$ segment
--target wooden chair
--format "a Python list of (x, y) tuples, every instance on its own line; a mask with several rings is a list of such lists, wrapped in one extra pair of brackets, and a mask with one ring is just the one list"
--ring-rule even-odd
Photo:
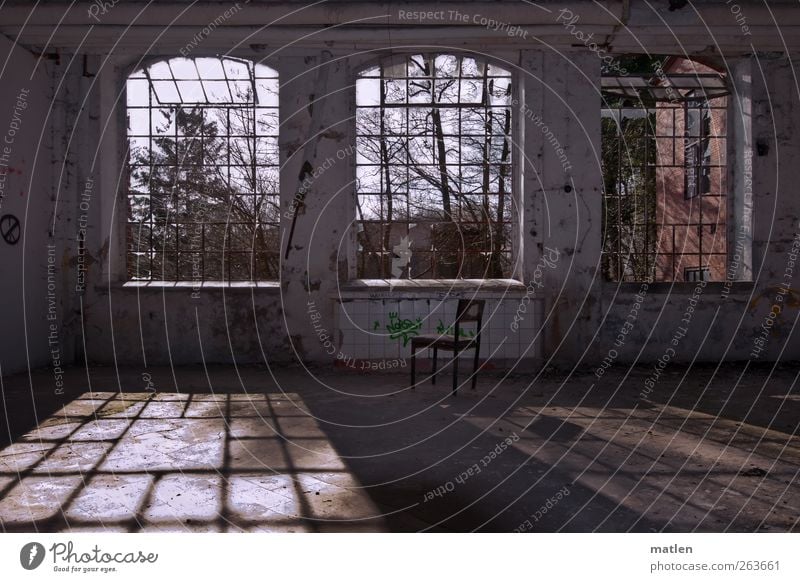
[[(416, 336), (411, 339), (411, 388), (415, 388), (416, 370), (416, 353), (418, 349), (433, 348), (433, 358), (432, 384), (436, 383), (438, 349), (452, 351), (453, 380), (452, 394), (456, 396), (458, 387), (458, 369), (459, 353), (466, 350), (473, 349), (474, 353), (472, 381), (472, 389), (476, 388), (479, 355), (480, 351), (480, 338), (483, 312), (485, 304), (484, 300), (459, 299), (456, 317), (454, 325), (453, 334), (425, 334)], [(461, 323), (477, 323), (475, 335), (471, 337), (460, 337)]]

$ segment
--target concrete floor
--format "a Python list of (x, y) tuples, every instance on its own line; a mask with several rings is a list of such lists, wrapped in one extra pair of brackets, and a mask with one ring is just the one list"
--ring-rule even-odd
[(465, 387), (456, 399), (449, 396), (449, 378), (408, 391), (406, 374), (363, 374), (347, 371), (227, 367), (133, 370), (98, 368), (68, 370), (64, 395), (55, 395), (49, 370), (2, 379), (4, 413), (0, 417), (0, 525), (4, 531), (472, 531), (800, 531), (800, 390), (796, 383), (799, 367), (758, 368), (739, 366), (682, 368), (672, 364), (646, 402), (638, 396), (651, 368), (635, 368), (607, 374), (599, 383), (592, 374), (547, 372), (505, 378), (499, 372), (481, 374), (476, 392)]

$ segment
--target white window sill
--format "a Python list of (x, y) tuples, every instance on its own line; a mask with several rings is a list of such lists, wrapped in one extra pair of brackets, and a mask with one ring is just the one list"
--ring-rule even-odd
[[(675, 282), (653, 282), (647, 284), (647, 293), (663, 295), (693, 295), (700, 282), (693, 282), (677, 281)], [(740, 294), (747, 295), (756, 287), (752, 281), (735, 281), (731, 282), (709, 281), (704, 285), (704, 294), (718, 294), (724, 291), (732, 295)], [(602, 288), (605, 295), (634, 294), (641, 292), (644, 282), (621, 282), (603, 281)]]
[[(137, 290), (169, 290), (189, 292), (222, 290), (226, 291), (247, 290), (280, 290), (280, 281), (206, 281), (202, 282), (182, 281), (127, 281), (119, 283), (111, 283), (110, 288), (114, 289)], [(109, 289), (109, 285), (97, 285), (96, 289), (101, 290)]]
[(467, 298), (488, 299), (519, 298), (525, 294), (525, 284), (513, 279), (430, 279), (418, 280), (396, 279), (355, 279), (341, 285), (336, 293), (332, 294), (333, 298), (348, 299), (420, 299)]

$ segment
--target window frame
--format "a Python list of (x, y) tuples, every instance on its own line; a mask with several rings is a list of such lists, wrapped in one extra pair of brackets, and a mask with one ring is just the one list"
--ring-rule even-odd
[[(712, 257), (723, 256), (726, 273), (731, 250), (733, 222), (731, 214), (736, 192), (732, 178), (731, 150), (735, 147), (731, 127), (733, 95), (730, 90), (730, 72), (720, 73), (666, 73), (658, 79), (662, 84), (654, 88), (654, 95), (671, 87), (683, 87), (686, 79), (710, 78), (711, 83), (702, 96), (697, 96), (698, 90), (691, 90), (676, 99), (655, 98), (653, 105), (645, 104), (640, 100), (638, 104), (621, 106), (609, 105), (608, 96), (631, 99), (637, 98), (629, 91), (643, 88), (639, 80), (651, 76), (646, 74), (634, 74), (630, 76), (604, 75), (603, 80), (614, 80), (619, 82), (604, 83), (601, 92), (601, 118), (606, 111), (612, 112), (637, 109), (644, 112), (644, 118), (655, 114), (655, 123), (647, 122), (648, 133), (645, 137), (653, 140), (653, 153), (657, 154), (659, 138), (673, 140), (673, 147), (681, 147), (682, 163), (676, 164), (674, 158), (672, 164), (647, 163), (646, 168), (653, 167), (656, 191), (655, 212), (651, 225), (656, 228), (654, 253), (643, 253), (649, 266), (647, 278), (630, 277), (625, 271), (616, 278), (606, 276), (606, 260), (620, 260), (617, 252), (606, 252), (607, 237), (605, 225), (607, 208), (606, 201), (612, 197), (603, 189), (602, 215), (604, 227), (601, 233), (601, 265), (603, 282), (614, 285), (637, 285), (645, 282), (658, 285), (670, 285), (686, 283), (685, 269), (676, 270), (676, 262), (706, 257), (709, 262)], [(682, 172), (680, 195), (686, 204), (702, 204), (703, 197), (724, 197), (725, 211), (719, 218), (724, 224), (664, 224), (655, 220), (661, 203), (666, 209), (667, 201), (660, 201), (659, 191), (663, 186), (656, 172), (680, 168)], [(659, 249), (660, 229), (669, 228), (700, 229), (708, 226), (714, 235), (722, 225), (726, 237), (724, 252), (704, 251), (702, 244), (696, 252), (684, 249), (665, 251)], [(725, 140), (720, 151), (725, 163), (705, 165), (701, 159), (689, 166), (685, 156), (691, 139), (697, 142), (704, 140)], [(693, 168), (699, 177), (704, 169), (716, 170), (725, 185), (724, 191), (716, 194), (703, 190), (699, 179), (694, 183), (696, 195), (688, 196), (689, 167)], [(658, 132), (658, 112), (660, 103), (670, 104), (664, 111), (674, 108), (682, 113), (684, 132), (677, 131), (675, 114), (672, 115), (673, 132), (671, 136), (660, 136)], [(725, 133), (718, 135), (712, 130), (709, 135), (704, 135), (703, 111), (708, 111), (710, 125), (714, 111), (724, 111)], [(671, 257), (673, 274), (671, 279), (654, 279), (660, 257)], [(695, 139), (687, 134), (686, 123), (690, 111), (700, 112), (698, 135)], [(714, 78), (722, 78), (722, 86), (715, 86)], [(716, 103), (719, 98), (725, 98), (724, 107)], [(723, 283), (725, 278), (707, 282)]]
[(362, 282), (391, 286), (399, 281), (414, 282), (427, 288), (450, 288), (454, 281), (471, 282), (477, 287), (483, 282), (502, 281), (514, 284), (523, 280), (523, 239), (521, 235), (524, 216), (521, 163), (523, 154), (522, 133), (524, 118), (519, 109), (524, 92), (521, 86), (524, 76), (519, 74), (515, 60), (519, 54), (511, 52), (491, 55), (463, 50), (443, 50), (437, 47), (424, 47), (420, 49), (396, 51), (365, 59), (361, 62), (352, 65), (349, 76), (351, 81), (350, 115), (353, 121), (348, 124), (347, 135), (355, 151), (357, 141), (357, 113), (359, 108), (356, 92), (356, 82), (366, 70), (376, 67), (386, 67), (406, 62), (409, 57), (420, 54), (436, 56), (453, 56), (459, 58), (474, 58), (507, 70), (511, 79), (511, 91), (509, 105), (512, 112), (511, 118), (510, 161), (509, 184), (512, 215), (509, 239), (510, 249), (510, 272), (506, 278), (460, 279), (419, 278), (405, 279), (371, 279), (358, 277), (357, 202), (356, 182), (358, 169), (357, 154), (348, 157), (352, 188), (352, 195), (348, 196), (349, 234), (347, 238), (347, 266), (346, 275), (341, 281), (357, 285)]
[[(120, 136), (119, 175), (117, 189), (120, 203), (117, 213), (120, 229), (117, 237), (119, 262), (112, 275), (123, 287), (166, 289), (184, 289), (259, 288), (268, 289), (279, 286), (282, 267), (281, 250), (279, 246), (282, 224), (282, 201), (281, 184), (282, 162), (279, 147), (281, 115), (280, 111), (281, 69), (272, 63), (257, 59), (250, 55), (214, 53), (199, 53), (184, 56), (179, 54), (166, 54), (131, 60), (120, 66), (116, 82), (120, 88), (117, 92), (117, 104)], [(131, 278), (129, 265), (130, 245), (129, 226), (132, 221), (127, 202), (132, 194), (130, 186), (131, 176), (128, 119), (129, 112), (128, 97), (128, 82), (135, 72), (146, 70), (159, 63), (166, 63), (176, 59), (212, 59), (248, 62), (252, 69), (251, 79), (255, 83), (259, 79), (275, 80), (276, 88), (274, 105), (259, 105), (255, 100), (248, 109), (257, 111), (259, 107), (274, 110), (276, 118), (274, 132), (261, 136), (254, 126), (253, 140), (259, 137), (274, 139), (277, 150), (275, 162), (261, 166), (275, 168), (277, 191), (268, 193), (237, 193), (242, 196), (267, 196), (272, 198), (277, 208), (275, 221), (268, 223), (277, 231), (278, 245), (268, 254), (275, 255), (277, 262), (277, 273), (275, 278), (228, 278), (229, 267), (225, 269), (224, 277), (180, 278), (180, 265), (175, 266), (176, 275), (173, 279), (155, 275), (149, 278)], [(214, 107), (215, 103), (199, 103), (183, 100), (180, 104), (168, 103), (163, 107)], [(206, 251), (210, 254), (237, 253), (232, 249)], [(266, 67), (268, 76), (259, 76), (255, 70), (260, 66)], [(212, 224), (208, 223), (180, 223), (170, 222), (167, 226), (171, 228), (186, 224)], [(225, 101), (218, 103), (222, 109), (236, 102)], [(213, 224), (233, 224), (241, 222), (235, 219)], [(245, 251), (254, 257), (259, 251), (254, 249)], [(226, 141), (236, 136), (224, 134)], [(174, 254), (179, 251), (172, 249), (167, 254)]]

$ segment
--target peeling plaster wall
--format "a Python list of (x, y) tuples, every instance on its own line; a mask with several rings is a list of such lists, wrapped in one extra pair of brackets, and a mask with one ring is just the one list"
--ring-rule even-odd
[[(60, 251), (49, 254), (47, 245), (53, 243), (48, 234), (53, 215), (46, 210), (52, 206), (53, 193), (50, 180), (54, 163), (48, 115), (51, 95), (50, 77), (44, 70), (48, 65), (47, 60), (39, 61), (33, 54), (0, 35), (0, 69), (3, 81), (0, 87), (0, 176), (4, 184), (0, 190), (0, 215), (12, 215), (19, 220), (18, 242), (12, 245), (0, 239), (0, 352), (0, 369), (6, 374), (51, 364), (51, 347), (55, 349), (54, 356), (61, 358), (58, 341), (50, 346), (50, 323), (55, 324), (55, 339), (64, 337), (59, 321), (48, 321), (47, 314), (50, 308), (61, 318), (63, 283), (61, 276), (65, 256)], [(54, 273), (51, 279), (53, 294), (48, 298), (47, 266), (49, 257), (54, 266)], [(72, 353), (65, 358), (71, 361)]]
[(243, 289), (205, 289), (193, 297), (191, 290), (153, 289), (137, 290), (114, 288), (110, 292), (98, 290), (88, 310), (86, 327), (88, 359), (93, 362), (107, 364), (141, 365), (144, 372), (148, 365), (211, 363), (227, 363), (286, 362), (290, 360), (290, 353), (283, 330), (283, 314), (278, 297), (272, 291), (265, 295), (257, 290)]
[[(308, 314), (310, 302), (316, 306), (327, 328), (334, 334), (334, 300), (339, 284), (339, 272), (347, 265), (339, 266), (347, 257), (349, 227), (356, 210), (350, 197), (353, 190), (352, 155), (342, 157), (341, 153), (351, 144), (351, 126), (354, 122), (352, 79), (347, 59), (327, 51), (316, 51), (303, 58), (291, 58), (279, 67), (282, 75), (280, 103), (287, 120), (279, 139), (285, 165), (281, 177), (282, 200), (285, 217), (292, 214), (293, 201), (308, 168), (326, 168), (323, 175), (312, 181), (302, 204), (298, 207), (294, 233), (282, 271), (281, 291), (284, 297), (290, 339), (297, 352), (314, 361), (332, 361), (314, 328), (314, 323)], [(284, 245), (288, 244), (291, 218), (283, 218)]]
[[(333, 360), (309, 315), (309, 304), (321, 314), (325, 329), (339, 348), (355, 341), (340, 334), (336, 295), (347, 280), (348, 249), (351, 244), (353, 157), (339, 154), (353, 142), (352, 119), (354, 107), (350, 86), (358, 69), (370, 60), (326, 51), (310, 51), (306, 56), (276, 58), (271, 64), (281, 72), (281, 104), (282, 206), (288, 218), (306, 161), (316, 168), (328, 160), (335, 160), (322, 179), (313, 182), (298, 216), (279, 288), (243, 290), (202, 289), (201, 299), (193, 299), (191, 289), (123, 289), (121, 198), (116, 205), (105, 195), (95, 208), (95, 236), (88, 252), (100, 261), (110, 261), (108, 272), (87, 291), (85, 318), (88, 361), (103, 363), (285, 362), (297, 359), (328, 364)], [(599, 279), (601, 204), (599, 161), (598, 58), (583, 50), (559, 55), (553, 51), (527, 50), (519, 54), (522, 97), (526, 105), (521, 138), (526, 147), (520, 158), (524, 193), (522, 224), (522, 280), (525, 284), (550, 249), (557, 249), (560, 257), (555, 267), (542, 270), (548, 291), (543, 294), (544, 356), (554, 364), (594, 363), (612, 348), (631, 306), (635, 292), (630, 285), (621, 290)], [(790, 100), (771, 104), (768, 97), (792, 96), (785, 61), (777, 58), (765, 65), (764, 78), (753, 87), (753, 106), (766, 121), (756, 116), (756, 139), (776, 142), (769, 155), (753, 157), (756, 214), (754, 252), (756, 266), (769, 248), (759, 284), (752, 291), (738, 284), (717, 313), (718, 284), (705, 290), (691, 321), (692, 332), (682, 339), (674, 359), (747, 358), (752, 337), (768, 309), (769, 283), (786, 265), (782, 253), (791, 242), (790, 232), (796, 223), (797, 205), (787, 195), (777, 200), (775, 180), (793, 181), (795, 149), (787, 130), (799, 121)], [(670, 292), (650, 290), (644, 301), (636, 327), (619, 351), (619, 361), (654, 361), (662, 355), (689, 303), (694, 288), (678, 284)], [(108, 91), (116, 100), (126, 67), (119, 64), (106, 81)], [(101, 152), (101, 167), (117, 168), (125, 152), (116, 145), (116, 158), (109, 160), (106, 149)], [(119, 125), (116, 136), (107, 128), (102, 138), (117, 143), (125, 128)], [(80, 184), (90, 172), (85, 159), (78, 171)], [(119, 122), (119, 116), (108, 106), (109, 126)], [(731, 324), (743, 311), (742, 334)], [(284, 218), (283, 237), (287, 241), (291, 219)], [(118, 177), (115, 169), (107, 183), (112, 188)], [(780, 133), (771, 136), (773, 116)], [(518, 293), (505, 300), (518, 304)], [(106, 124), (102, 111), (97, 125)], [(792, 342), (789, 353), (800, 347)], [(764, 358), (778, 356), (771, 350)]]
[(525, 101), (530, 112), (526, 117), (524, 141), (525, 146), (524, 217), (522, 246), (524, 250), (523, 280), (528, 281), (549, 249), (557, 249), (560, 258), (554, 269), (543, 269), (545, 287), (544, 298), (545, 352), (552, 363), (563, 364), (578, 362), (595, 333), (599, 303), (590, 289), (597, 276), (601, 247), (601, 203), (599, 86), (601, 61), (588, 51), (567, 51), (560, 54), (554, 51), (528, 50), (522, 55), (525, 86)]
[[(303, 171), (336, 160), (311, 187), (298, 212), (292, 243), (288, 245), (290, 218), (283, 218), (282, 278), (279, 285), (232, 289), (205, 287), (194, 297), (191, 288), (124, 288), (124, 186), (125, 132), (123, 83), (127, 73), (142, 55), (175, 57), (197, 27), (217, 16), (220, 8), (203, 2), (203, 12), (188, 12), (179, 29), (148, 46), (149, 30), (137, 30), (109, 55), (129, 7), (115, 7), (88, 43), (87, 56), (68, 48), (81, 23), (59, 31), (59, 61), (48, 64), (50, 77), (37, 92), (37, 111), (55, 105), (47, 123), (54, 141), (52, 172), (36, 172), (43, 182), (41, 208), (53, 209), (55, 191), (60, 198), (55, 237), (59, 250), (64, 353), (74, 362), (141, 365), (231, 362), (331, 362), (332, 358), (308, 309), (312, 304), (338, 348), (359, 343), (342, 331), (341, 319), (348, 310), (370, 314), (370, 297), (339, 302), (341, 288), (352, 274), (354, 156), (338, 154), (354, 143), (354, 79), (360, 68), (391, 51), (384, 48), (423, 36), (448, 51), (472, 49), (510, 64), (519, 77), (519, 99), (525, 108), (515, 138), (525, 148), (515, 153), (517, 183), (523, 194), (518, 242), (521, 253), (520, 285), (504, 298), (502, 329), (539, 269), (545, 289), (536, 296), (544, 332), (536, 351), (550, 364), (595, 366), (616, 349), (615, 362), (656, 362), (669, 348), (694, 292), (693, 285), (651, 286), (641, 301), (634, 327), (619, 338), (640, 286), (600, 281), (601, 221), (599, 58), (549, 17), (528, 9), (514, 17), (526, 18), (535, 36), (523, 41), (456, 26), (428, 28), (408, 26), (398, 40), (388, 28), (373, 31), (319, 30), (314, 18), (341, 19), (353, 3), (331, 11), (300, 16), (285, 24), (301, 28), (274, 29), (278, 41), (260, 32), (247, 41), (274, 43), (236, 48), (239, 56), (262, 59), (280, 72), (281, 210), (290, 217)], [(720, 22), (722, 49), (735, 52), (729, 65), (747, 95), (746, 114), (731, 129), (738, 143), (753, 143), (752, 173), (755, 213), (752, 235), (754, 285), (737, 281), (721, 302), (722, 284), (709, 284), (695, 303), (689, 332), (674, 347), (673, 361), (745, 359), (772, 303), (800, 217), (800, 202), (789, 188), (800, 181), (796, 129), (800, 123), (795, 72), (781, 54), (760, 54), (758, 60), (744, 56), (745, 47), (733, 41), (736, 23)], [(642, 43), (652, 39), (657, 52), (681, 52), (674, 38), (663, 35), (660, 17), (668, 20), (685, 46), (703, 52), (708, 30), (689, 13), (650, 14), (640, 3), (628, 14), (625, 2), (616, 2), (608, 13), (583, 2), (567, 8), (580, 10), (585, 31), (621, 42), (622, 50), (637, 50), (627, 35), (634, 31)], [(216, 53), (242, 42), (242, 29), (221, 27), (194, 56)], [(776, 338), (790, 333), (800, 300), (792, 291), (772, 332)], [(761, 359), (800, 359), (798, 339), (792, 335), (780, 354), (781, 341), (768, 342)], [(4, 337), (3, 370), (26, 366), (19, 342)], [(766, 46), (776, 42), (764, 13), (750, 11), (750, 23), (762, 27), (753, 40)], [(740, 192), (744, 185), (742, 153), (729, 152), (731, 182)], [(248, 26), (274, 8), (258, 3), (229, 22)], [(281, 35), (296, 37), (303, 26), (322, 35), (279, 51)], [(38, 262), (34, 278), (42, 290), (45, 254), (34, 249), (28, 255)], [(19, 284), (3, 279), (3, 296), (20, 305)], [(441, 299), (441, 292), (421, 292), (404, 298), (417, 304)], [(85, 253), (78, 248), (78, 235), (83, 214), (87, 221)], [(33, 216), (45, 245), (47, 211)], [(703, 4), (700, 10), (722, 21), (726, 10)], [(86, 267), (86, 286), (79, 292), (79, 256)], [(730, 224), (735, 229), (742, 209), (732, 202)], [(90, 179), (94, 185), (86, 211), (80, 206)], [(42, 347), (30, 364), (47, 364), (47, 351)], [(28, 33), (34, 43), (45, 24), (37, 21)], [(545, 269), (541, 265), (556, 252), (559, 259)], [(748, 70), (752, 80), (746, 88), (741, 78)], [(11, 317), (19, 317), (19, 309), (5, 307)], [(791, 32), (785, 37), (796, 46), (798, 36)], [(623, 33), (619, 23), (628, 20), (631, 27)], [(43, 325), (30, 333), (43, 338)], [(747, 280), (746, 269), (736, 275)]]

